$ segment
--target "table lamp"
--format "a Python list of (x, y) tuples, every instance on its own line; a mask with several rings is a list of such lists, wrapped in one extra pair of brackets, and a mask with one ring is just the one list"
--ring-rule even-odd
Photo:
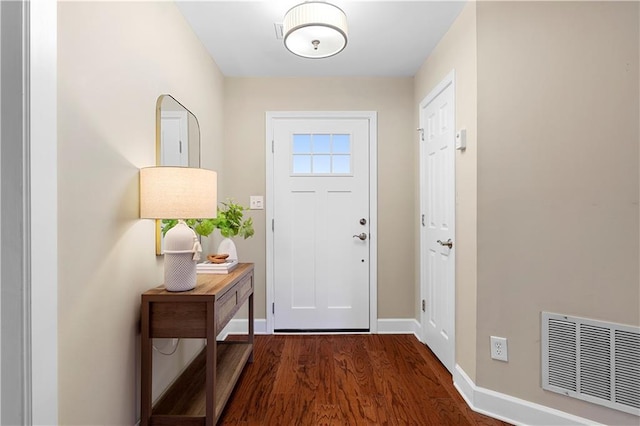
[(216, 218), (217, 208), (217, 173), (210, 170), (186, 167), (157, 166), (140, 169), (140, 217), (154, 219), (179, 219), (178, 224), (168, 231), (164, 238), (164, 283), (167, 291), (185, 291), (193, 289), (196, 284), (196, 264), (202, 250), (198, 237), (193, 230), (186, 225), (184, 219)]

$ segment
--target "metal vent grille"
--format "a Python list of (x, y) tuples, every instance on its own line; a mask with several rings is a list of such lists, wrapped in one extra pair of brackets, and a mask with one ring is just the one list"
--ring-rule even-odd
[(616, 356), (614, 364), (614, 372), (616, 379), (614, 391), (615, 395), (615, 402), (640, 409), (640, 334), (619, 330), (615, 330), (616, 352)]
[(640, 327), (635, 327), (551, 313), (542, 312), (542, 355), (543, 389), (552, 391), (640, 416)]
[(549, 382), (553, 385), (573, 391), (577, 391), (577, 348), (575, 344), (577, 336), (577, 329), (575, 324), (563, 321), (551, 320), (548, 324), (550, 330), (549, 335), (548, 367), (549, 375)]

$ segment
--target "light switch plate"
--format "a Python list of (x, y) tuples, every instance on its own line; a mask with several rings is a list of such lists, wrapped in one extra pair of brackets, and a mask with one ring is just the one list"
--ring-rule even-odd
[(260, 210), (264, 209), (264, 200), (263, 196), (250, 196), (250, 210)]

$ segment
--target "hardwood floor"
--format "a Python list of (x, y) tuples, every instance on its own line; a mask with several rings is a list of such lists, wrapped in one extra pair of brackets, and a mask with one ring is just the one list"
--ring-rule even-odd
[(469, 408), (453, 386), (451, 376), (430, 350), (411, 335), (261, 335), (255, 337), (254, 364), (248, 364), (219, 422), (223, 425), (506, 425), (506, 423), (475, 413)]

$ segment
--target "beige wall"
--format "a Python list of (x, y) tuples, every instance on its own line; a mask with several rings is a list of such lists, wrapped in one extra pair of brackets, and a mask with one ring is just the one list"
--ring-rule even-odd
[[(153, 221), (138, 219), (138, 168), (155, 164), (155, 104), (159, 94), (170, 93), (199, 118), (202, 137), (203, 167), (221, 170), (223, 78), (217, 67), (185, 22), (174, 4), (167, 2), (61, 2), (58, 6), (58, 73), (59, 303), (59, 424), (91, 424), (132, 425), (137, 421), (139, 384), (139, 309), (141, 292), (162, 282), (162, 262), (155, 254)], [(194, 351), (182, 348), (172, 357), (155, 356), (159, 373), (168, 381)]]
[[(227, 78), (225, 84), (225, 159), (231, 167), (226, 168), (227, 184), (224, 189), (228, 195), (246, 205), (250, 195), (265, 194), (265, 112), (270, 111), (291, 111), (372, 110), (378, 112), (378, 218), (379, 222), (378, 307), (378, 318), (411, 318), (415, 317), (414, 262), (411, 249), (414, 245), (413, 223), (415, 219), (413, 208), (413, 191), (415, 172), (413, 165), (415, 134), (413, 127), (413, 78)], [(254, 239), (236, 241), (241, 260), (256, 262), (256, 318), (265, 318), (265, 210), (250, 212), (254, 219), (256, 231)]]
[[(422, 66), (415, 76), (414, 107), (415, 127), (419, 127), (418, 106), (429, 93), (451, 70), (455, 70), (455, 122), (456, 130), (465, 128), (467, 132), (467, 149), (463, 151), (456, 151), (456, 310), (456, 363), (462, 367), (471, 379), (475, 379), (476, 337), (476, 306), (477, 244), (476, 240), (477, 224), (477, 74), (476, 37), (476, 2), (469, 2), (465, 7), (452, 26)], [(420, 199), (417, 176), (415, 182), (415, 201), (416, 217), (419, 217)], [(419, 269), (416, 269), (415, 293), (417, 300), (420, 296)], [(414, 147), (414, 167), (418, 168), (419, 148), (416, 143)], [(416, 267), (419, 268), (419, 245), (416, 245)], [(420, 231), (417, 222), (414, 231), (417, 236)], [(415, 313), (419, 319), (419, 312)]]
[[(478, 2), (477, 7), (478, 72), (478, 182), (477, 385), (608, 424), (637, 424), (639, 418), (541, 390), (540, 311), (549, 311), (633, 325), (640, 325), (639, 226), (639, 133), (638, 2)], [(506, 336), (509, 340), (509, 363), (490, 360), (489, 335)]]
[[(289, 110), (374, 110), (378, 112), (379, 229), (378, 312), (380, 318), (418, 317), (418, 263), (415, 219), (418, 212), (416, 123), (418, 104), (451, 69), (456, 69), (456, 128), (467, 128), (468, 149), (456, 156), (457, 230), (456, 361), (477, 385), (609, 424), (637, 423), (637, 418), (540, 390), (540, 310), (547, 310), (631, 324), (640, 324), (639, 227), (640, 163), (639, 141), (638, 3), (564, 3), (470, 2), (414, 78), (224, 78), (172, 3), (98, 3), (60, 2), (58, 23), (59, 289), (59, 424), (132, 424), (137, 420), (139, 383), (139, 294), (162, 280), (162, 262), (154, 256), (154, 223), (138, 219), (138, 168), (155, 163), (155, 104), (158, 94), (171, 93), (197, 116), (201, 125), (203, 167), (219, 170), (219, 193), (247, 205), (249, 195), (265, 194), (265, 112)], [(265, 318), (265, 211), (252, 211), (257, 233), (253, 239), (236, 241), (243, 260), (256, 262), (256, 317)], [(172, 358), (156, 357), (159, 371), (168, 381), (194, 351), (184, 347)], [(489, 335), (509, 337), (510, 363), (489, 360)]]

